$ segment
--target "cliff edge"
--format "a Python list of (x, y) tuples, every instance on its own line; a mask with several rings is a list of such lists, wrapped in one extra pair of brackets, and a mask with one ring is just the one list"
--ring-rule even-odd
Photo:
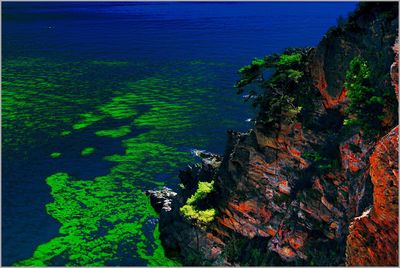
[[(247, 99), (259, 110), (252, 129), (245, 133), (229, 131), (226, 149), (223, 156), (197, 151), (203, 163), (189, 166), (180, 173), (182, 187), (175, 196), (167, 190), (149, 193), (160, 214), (160, 238), (169, 255), (181, 258), (184, 265), (375, 265), (398, 265), (398, 148), (398, 117), (397, 113), (398, 75), (396, 64), (398, 57), (392, 49), (398, 34), (398, 3), (364, 3), (344, 22), (329, 30), (316, 48), (289, 49), (284, 52), (257, 59), (240, 70), (241, 79), (236, 85), (240, 93), (248, 89)], [(272, 75), (264, 79), (265, 70), (270, 70)]]

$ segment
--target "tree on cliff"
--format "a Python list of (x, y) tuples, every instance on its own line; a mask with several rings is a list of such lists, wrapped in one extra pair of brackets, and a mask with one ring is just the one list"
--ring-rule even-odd
[[(246, 100), (252, 100), (252, 105), (260, 110), (257, 121), (271, 126), (275, 124), (288, 123), (294, 122), (302, 108), (296, 98), (300, 95), (296, 91), (296, 87), (300, 82), (304, 75), (303, 68), (303, 61), (305, 54), (303, 50), (295, 49), (288, 49), (282, 55), (274, 54), (264, 57), (264, 59), (254, 59), (251, 64), (244, 67), (239, 70), (240, 79), (235, 86), (239, 95), (247, 89), (249, 94), (246, 96)], [(268, 75), (268, 79), (264, 78)]]
[(346, 74), (346, 79), (345, 86), (347, 90), (347, 96), (349, 100), (349, 106), (346, 111), (348, 118), (344, 120), (344, 125), (352, 125), (359, 126), (363, 132), (364, 136), (367, 138), (372, 138), (379, 134), (382, 127), (382, 122), (385, 117), (383, 110), (384, 106), (384, 102), (385, 92), (376, 88), (371, 85), (371, 73), (367, 63), (364, 59), (357, 55), (350, 63), (349, 69)]

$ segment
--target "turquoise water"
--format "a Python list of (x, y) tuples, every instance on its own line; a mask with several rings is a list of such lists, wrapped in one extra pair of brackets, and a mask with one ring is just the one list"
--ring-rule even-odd
[(235, 71), (254, 57), (280, 51), (289, 46), (315, 46), (326, 30), (335, 24), (337, 15), (345, 15), (355, 7), (354, 3), (311, 3), (307, 4), (259, 3), (234, 4), (230, 3), (147, 3), (5, 3), (3, 7), (2, 117), (3, 172), (2, 191), (2, 255), (3, 265), (17, 264), (22, 265), (178, 265), (177, 261), (166, 258), (158, 237), (156, 215), (143, 191), (166, 185), (176, 189), (178, 170), (194, 160), (190, 152), (194, 148), (223, 153), (227, 129), (243, 131), (252, 126), (247, 120), (255, 114), (231, 88), (237, 77)]

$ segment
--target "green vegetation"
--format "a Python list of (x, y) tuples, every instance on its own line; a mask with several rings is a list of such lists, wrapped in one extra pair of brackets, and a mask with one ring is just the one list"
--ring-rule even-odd
[[(309, 89), (309, 85), (305, 82), (303, 61), (308, 51), (307, 49), (303, 50), (297, 49), (288, 49), (281, 55), (275, 54), (267, 56), (263, 59), (254, 59), (250, 65), (245, 66), (239, 70), (240, 79), (235, 86), (239, 95), (248, 89), (247, 101), (251, 99), (254, 107), (261, 108), (257, 117), (257, 122), (261, 122), (269, 126), (294, 123), (302, 110), (304, 105), (309, 106), (310, 101), (309, 96), (305, 97)], [(268, 79), (263, 78), (265, 75), (269, 75)]]
[(197, 210), (195, 206), (191, 205), (184, 205), (184, 206), (180, 208), (180, 212), (187, 218), (195, 221), (200, 225), (205, 225), (214, 220), (214, 218), (216, 214), (216, 210), (215, 209)]
[(215, 181), (210, 182), (199, 182), (198, 187), (195, 193), (187, 200), (185, 205), (180, 208), (182, 215), (191, 220), (194, 220), (199, 226), (203, 226), (213, 221), (217, 211), (213, 208), (204, 210), (197, 210), (196, 204), (198, 201), (203, 199), (210, 193), (214, 190), (213, 186)]
[(214, 190), (213, 185), (214, 187), (214, 181), (210, 181), (212, 182), (199, 182), (198, 184), (198, 188), (194, 194), (187, 200), (186, 204), (187, 204), (191, 205), (196, 203), (199, 200), (203, 199), (210, 193)]
[[(143, 233), (142, 229), (148, 218), (157, 216), (145, 195), (139, 190), (131, 188), (128, 192), (115, 192), (113, 188), (122, 186), (111, 176), (98, 177), (94, 180), (75, 180), (65, 173), (56, 173), (45, 180), (51, 188), (51, 193), (54, 198), (53, 202), (46, 205), (47, 212), (62, 224), (60, 231), (61, 236), (54, 238), (48, 242), (39, 246), (35, 251), (32, 258), (16, 263), (19, 266), (45, 266), (55, 257), (69, 256), (66, 260), (67, 266), (75, 266), (79, 264), (89, 266), (105, 266), (105, 260), (112, 260), (115, 256), (120, 243), (132, 243), (136, 240), (145, 241), (149, 240)], [(175, 265), (175, 263), (162, 255), (163, 251), (158, 241), (156, 244), (149, 243), (153, 249), (153, 254), (158, 254), (154, 257), (146, 251), (148, 246), (144, 243), (136, 245), (139, 255), (144, 259), (149, 260), (149, 264), (155, 265), (162, 263), (166, 265)], [(131, 194), (135, 197), (132, 202)], [(101, 231), (106, 233), (100, 236)], [(134, 251), (129, 253), (134, 255)]]
[(71, 131), (67, 130), (63, 131), (59, 134), (62, 136), (67, 136), (71, 134)]
[(95, 149), (96, 148), (91, 147), (87, 147), (85, 148), (81, 151), (81, 155), (84, 156), (90, 155), (94, 153)]
[(294, 64), (299, 64), (302, 58), (302, 55), (299, 53), (294, 53), (292, 54), (285, 54), (281, 55), (279, 61), (278, 60), (278, 65), (281, 65), (290, 66)]
[(371, 73), (367, 63), (361, 56), (356, 56), (350, 63), (349, 69), (346, 74), (346, 79), (345, 86), (347, 90), (347, 94), (349, 101), (349, 106), (346, 111), (348, 118), (344, 120), (344, 125), (354, 125), (360, 127), (363, 133), (366, 138), (372, 138), (379, 134), (382, 127), (382, 123), (385, 117), (383, 109), (384, 107), (384, 92), (378, 88), (372, 87), (371, 78)]
[(102, 116), (95, 115), (92, 113), (82, 113), (84, 114), (80, 114), (81, 119), (79, 123), (76, 123), (72, 126), (74, 130), (77, 130), (85, 128), (105, 118)]
[(115, 138), (117, 138), (125, 136), (131, 132), (131, 130), (130, 126), (122, 126), (116, 129), (104, 130), (102, 130), (97, 131), (94, 133), (98, 136), (105, 136)]
[(62, 154), (59, 152), (54, 152), (50, 154), (51, 158), (59, 158)]

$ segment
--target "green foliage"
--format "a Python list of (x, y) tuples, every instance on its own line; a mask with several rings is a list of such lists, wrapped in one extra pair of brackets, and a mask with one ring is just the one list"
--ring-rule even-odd
[(303, 72), (291, 69), (290, 69), (286, 72), (288, 76), (288, 78), (289, 78), (297, 83), (303, 75), (304, 74)]
[(197, 223), (201, 225), (205, 225), (213, 221), (216, 214), (216, 210), (213, 208), (212, 209), (200, 210), (196, 209), (196, 207), (192, 205), (184, 205), (184, 206), (180, 208), (180, 212), (187, 218), (193, 220)]
[[(299, 86), (303, 82), (304, 72), (304, 67), (302, 62), (305, 54), (304, 50), (295, 49), (291, 49), (284, 52), (282, 55), (274, 54), (264, 57), (264, 59), (254, 59), (251, 64), (239, 69), (240, 79), (235, 86), (239, 95), (248, 88), (248, 95), (247, 100), (252, 99), (252, 105), (261, 109), (256, 121), (272, 126), (275, 124), (289, 124), (294, 122), (301, 111), (303, 106), (300, 101), (300, 95), (308, 91)], [(272, 74), (268, 79), (264, 79), (265, 74)]]
[(187, 200), (186, 204), (187, 204), (191, 205), (196, 203), (199, 200), (203, 199), (210, 193), (214, 190), (213, 185), (214, 185), (214, 181), (210, 181), (212, 182), (199, 182), (198, 184), (198, 188), (194, 194)]
[(371, 86), (371, 73), (367, 63), (363, 58), (356, 56), (350, 63), (346, 76), (345, 86), (347, 90), (347, 94), (349, 101), (349, 106), (346, 111), (348, 118), (344, 120), (343, 125), (350, 126), (354, 125), (360, 127), (366, 138), (371, 138), (379, 134), (384, 116), (383, 110), (384, 104), (384, 98), (385, 94), (379, 89)]
[(300, 53), (295, 53), (291, 54), (285, 54), (281, 55), (279, 60), (278, 65), (291, 65), (296, 63), (300, 63), (302, 56)]
[(183, 216), (191, 220), (195, 221), (196, 224), (201, 227), (209, 223), (214, 220), (216, 214), (216, 210), (214, 208), (202, 210), (200, 210), (196, 207), (196, 203), (200, 200), (204, 199), (206, 196), (214, 190), (214, 181), (209, 182), (199, 182), (198, 187), (195, 193), (187, 200), (185, 205), (180, 208), (180, 211)]

